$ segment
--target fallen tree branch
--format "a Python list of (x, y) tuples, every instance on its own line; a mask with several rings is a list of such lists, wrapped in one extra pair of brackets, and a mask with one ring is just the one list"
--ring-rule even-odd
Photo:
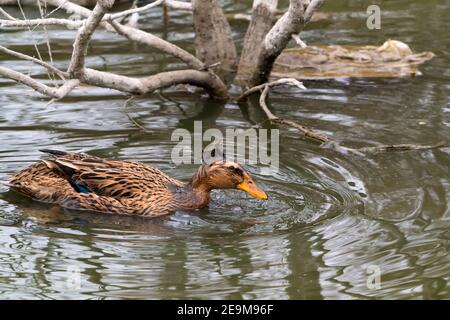
[(39, 26), (57, 25), (61, 25), (66, 27), (70, 29), (77, 29), (83, 25), (83, 21), (79, 21), (67, 19), (51, 18), (42, 18), (44, 19), (37, 18), (39, 19), (17, 20), (19, 19), (11, 20), (0, 20), (0, 28), (13, 27), (18, 28), (16, 27), (26, 28), (33, 27), (35, 28)]
[(371, 147), (363, 147), (356, 150), (366, 153), (373, 153), (390, 152), (403, 151), (422, 150), (437, 149), (442, 148), (446, 148), (450, 147), (450, 143), (441, 142), (433, 145), (425, 145), (405, 144), (401, 144), (383, 145)]
[(329, 138), (323, 135), (317, 133), (313, 131), (313, 130), (294, 121), (287, 119), (280, 118), (276, 116), (271, 112), (266, 103), (266, 100), (270, 87), (269, 85), (265, 85), (263, 90), (260, 96), (259, 102), (262, 110), (264, 111), (268, 118), (271, 123), (275, 123), (287, 125), (297, 129), (301, 132), (307, 137), (318, 141), (321, 143), (329, 142), (330, 140)]
[(235, 99), (238, 101), (241, 100), (254, 93), (262, 90), (266, 87), (272, 87), (280, 85), (289, 85), (298, 87), (299, 89), (306, 90), (306, 89), (303, 84), (299, 81), (293, 78), (282, 78), (277, 80), (259, 85), (251, 88), (247, 90)]
[(220, 98), (224, 98), (228, 97), (228, 92), (226, 86), (222, 83), (215, 80), (213, 75), (206, 71), (190, 70), (180, 70), (164, 72), (145, 77), (137, 78), (119, 75), (87, 68), (82, 72), (80, 80), (84, 83), (95, 86), (109, 88), (124, 92), (130, 93), (135, 95), (148, 93), (164, 87), (180, 84), (189, 84), (201, 87), (214, 96)]
[(306, 9), (304, 16), (304, 19), (306, 23), (310, 21), (312, 18), (314, 14), (323, 4), (324, 0), (311, 0), (307, 8)]
[(126, 99), (123, 105), (123, 110), (126, 115), (130, 121), (131, 122), (139, 129), (142, 131), (147, 133), (150, 132), (150, 131), (145, 128), (140, 124), (128, 113), (127, 109), (129, 102), (134, 99), (134, 96), (131, 96), (127, 99)]
[(65, 82), (61, 87), (57, 88), (51, 87), (44, 84), (28, 76), (21, 73), (5, 67), (0, 67), (0, 75), (11, 79), (28, 86), (40, 93), (51, 97), (57, 99), (61, 99), (67, 95), (72, 89), (79, 85), (79, 80), (75, 79), (70, 80)]
[(370, 147), (354, 148), (350, 148), (342, 146), (337, 142), (324, 135), (318, 133), (311, 129), (292, 120), (281, 118), (273, 114), (267, 105), (267, 98), (270, 88), (279, 85), (292, 85), (304, 90), (306, 89), (301, 82), (295, 79), (288, 78), (284, 78), (275, 81), (262, 84), (249, 89), (239, 96), (236, 100), (239, 101), (256, 92), (261, 91), (261, 94), (259, 98), (259, 105), (267, 117), (267, 121), (274, 124), (283, 124), (298, 129), (305, 136), (321, 143), (322, 147), (336, 150), (345, 153), (351, 153), (355, 155), (362, 156), (368, 153), (372, 154), (384, 152), (393, 152), (419, 150), (424, 150), (444, 148), (450, 147), (450, 143), (441, 142), (434, 145), (399, 144), (382, 145)]
[[(297, 35), (311, 18), (313, 14), (320, 6), (324, 0), (290, 0), (288, 9), (274, 25), (272, 20), (276, 13), (276, 1), (272, 0), (254, 0), (254, 10), (250, 24), (247, 32), (256, 29), (260, 31), (257, 34), (258, 39), (263, 36), (261, 40), (255, 41), (251, 41), (251, 33), (248, 35), (250, 40), (244, 42), (243, 54), (241, 60), (238, 71), (238, 79), (240, 83), (253, 86), (266, 82), (276, 59), (287, 46), (293, 35)], [(255, 28), (257, 21), (259, 21), (259, 27)], [(253, 55), (247, 53), (253, 51)], [(269, 26), (271, 30), (267, 30)]]
[(287, 125), (296, 129), (303, 133), (303, 135), (307, 137), (317, 141), (321, 143), (330, 142), (331, 140), (327, 137), (318, 133), (313, 130), (294, 121), (287, 119), (280, 118), (272, 113), (267, 105), (266, 101), (269, 90), (272, 87), (280, 85), (288, 85), (295, 86), (303, 90), (306, 90), (302, 83), (295, 79), (289, 78), (284, 78), (271, 82), (265, 83), (261, 85), (256, 86), (246, 91), (237, 98), (237, 102), (243, 99), (254, 93), (262, 90), (259, 100), (259, 105), (266, 115), (267, 119), (270, 123)]
[[(106, 14), (112, 6), (115, 0), (98, 0), (96, 5), (92, 11), (66, 1), (54, 0), (45, 0), (53, 5), (61, 8), (69, 12), (74, 12), (88, 17), (80, 22), (81, 26), (74, 42), (72, 55), (67, 73), (59, 71), (58, 75), (64, 75), (83, 83), (100, 87), (109, 88), (132, 94), (144, 94), (162, 88), (179, 84), (189, 84), (201, 87), (214, 96), (222, 98), (228, 97), (227, 87), (211, 69), (190, 53), (168, 42), (150, 34), (135, 28), (124, 26), (114, 21), (114, 16)], [(92, 69), (86, 68), (85, 64), (89, 43), (93, 33), (99, 25), (108, 26), (108, 23), (112, 26), (111, 30), (131, 40), (151, 46), (176, 57), (188, 64), (193, 69), (165, 72), (145, 77), (129, 77)], [(64, 84), (62, 88), (56, 89), (43, 84), (27, 76), (3, 67), (1, 74), (9, 78), (29, 86), (43, 94), (58, 99), (68, 93), (62, 90), (71, 86)], [(51, 70), (58, 70), (43, 61), (28, 56), (13, 52), (8, 49), (3, 49), (18, 57), (33, 61)], [(50, 19), (39, 19), (30, 23), (36, 25), (40, 23), (56, 23), (68, 26), (72, 25), (68, 19), (54, 20)], [(29, 26), (30, 20), (25, 20), (20, 22)], [(162, 1), (156, 1), (151, 5), (162, 4)], [(127, 9), (127, 14), (136, 13)], [(106, 16), (109, 16), (109, 20), (105, 21)]]
[(92, 11), (84, 7), (71, 2), (67, 0), (39, 0), (40, 2), (45, 4), (46, 3), (51, 5), (57, 8), (60, 8), (64, 10), (68, 13), (71, 14), (75, 14), (84, 17), (88, 17)]

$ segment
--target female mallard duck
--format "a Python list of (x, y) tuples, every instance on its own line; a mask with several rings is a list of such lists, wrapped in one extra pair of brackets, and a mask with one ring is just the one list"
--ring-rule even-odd
[(259, 199), (267, 199), (267, 194), (257, 186), (249, 175), (239, 164), (228, 161), (217, 161), (207, 164), (203, 164), (193, 176), (189, 183), (184, 183), (178, 180), (171, 178), (159, 170), (138, 162), (109, 160), (85, 154), (73, 153), (51, 150), (40, 150), (50, 155), (51, 159), (43, 160), (19, 172), (10, 178), (8, 184), (15, 190), (41, 202), (54, 203), (66, 208), (78, 209), (103, 212), (153, 216), (168, 214), (176, 210), (204, 208), (209, 204), (209, 192), (214, 189), (240, 189)]

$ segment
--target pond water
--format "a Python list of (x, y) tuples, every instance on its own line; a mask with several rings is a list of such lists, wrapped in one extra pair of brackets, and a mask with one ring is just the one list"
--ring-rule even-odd
[[(237, 191), (215, 192), (209, 208), (195, 212), (181, 212), (159, 219), (80, 213), (40, 204), (0, 187), (0, 298), (134, 299), (215, 298), (251, 299), (255, 298), (292, 299), (426, 299), (449, 298), (450, 262), (450, 148), (359, 156), (322, 148), (304, 139), (293, 129), (280, 127), (280, 171), (254, 166), (247, 167), (255, 179), (270, 195), (269, 201), (259, 201)], [(294, 119), (332, 137), (347, 148), (395, 143), (433, 144), (449, 140), (450, 128), (450, 25), (448, 0), (413, 1), (409, 0), (383, 1), (381, 30), (366, 29), (366, 8), (372, 1), (347, 0), (336, 2), (330, 1), (322, 8), (331, 18), (312, 23), (301, 36), (308, 44), (382, 44), (388, 37), (408, 43), (415, 52), (433, 51), (437, 57), (420, 67), (424, 75), (416, 78), (315, 81), (305, 82), (308, 92), (286, 87), (275, 89), (270, 96), (271, 109), (279, 116)], [(247, 128), (265, 118), (258, 108), (211, 100), (199, 93), (173, 89), (135, 99), (127, 109), (130, 115), (148, 131), (139, 130), (122, 110), (126, 96), (117, 92), (96, 88), (78, 88), (65, 100), (46, 105), (49, 100), (27, 88), (0, 77), (0, 174), (3, 178), (41, 158), (38, 149), (47, 148), (86, 152), (108, 158), (137, 160), (156, 166), (175, 178), (188, 179), (197, 165), (176, 166), (169, 160), (172, 148), (171, 133), (178, 128), (193, 130), (193, 120), (202, 120), (204, 129)], [(89, 67), (135, 76), (180, 68), (183, 64), (143, 47), (134, 45), (115, 35), (98, 30), (94, 37), (88, 60)], [(54, 62), (58, 67), (66, 68), (75, 32), (51, 27), (46, 33), (25, 31), (0, 31), (0, 44), (33, 55), (35, 42), (47, 58), (46, 37), (50, 39)], [(193, 52), (193, 36), (189, 14), (173, 11), (167, 24), (161, 18), (160, 8), (156, 8), (141, 19), (142, 27)], [(39, 67), (1, 55), (0, 64), (48, 81), (46, 73)], [(226, 12), (239, 12), (250, 7), (250, 1), (226, 1)], [(240, 45), (246, 29), (245, 21), (231, 21), (234, 35)], [(371, 287), (370, 276), (378, 267), (381, 273), (381, 287)], [(20, 17), (20, 10), (7, 8), (12, 15)], [(37, 15), (29, 8), (27, 15)]]

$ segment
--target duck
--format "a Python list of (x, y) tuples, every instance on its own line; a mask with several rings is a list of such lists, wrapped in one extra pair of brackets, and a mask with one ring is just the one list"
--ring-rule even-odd
[(43, 159), (11, 176), (6, 183), (11, 189), (40, 202), (55, 204), (64, 208), (116, 214), (148, 216), (154, 217), (169, 214), (179, 210), (193, 210), (207, 207), (210, 201), (210, 192), (215, 189), (236, 189), (241, 190), (258, 199), (267, 200), (268, 196), (264, 190), (258, 187), (246, 170), (238, 163), (222, 159), (203, 162), (187, 183), (170, 177), (158, 169), (139, 162), (106, 159), (82, 153), (68, 152), (48, 149), (38, 150), (47, 154), (47, 158)]

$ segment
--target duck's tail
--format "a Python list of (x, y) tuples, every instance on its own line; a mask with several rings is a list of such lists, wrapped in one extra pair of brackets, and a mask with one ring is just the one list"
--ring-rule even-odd
[(69, 154), (69, 152), (62, 151), (50, 149), (41, 149), (38, 151), (49, 154), (53, 156), (59, 157), (60, 156), (64, 156)]

